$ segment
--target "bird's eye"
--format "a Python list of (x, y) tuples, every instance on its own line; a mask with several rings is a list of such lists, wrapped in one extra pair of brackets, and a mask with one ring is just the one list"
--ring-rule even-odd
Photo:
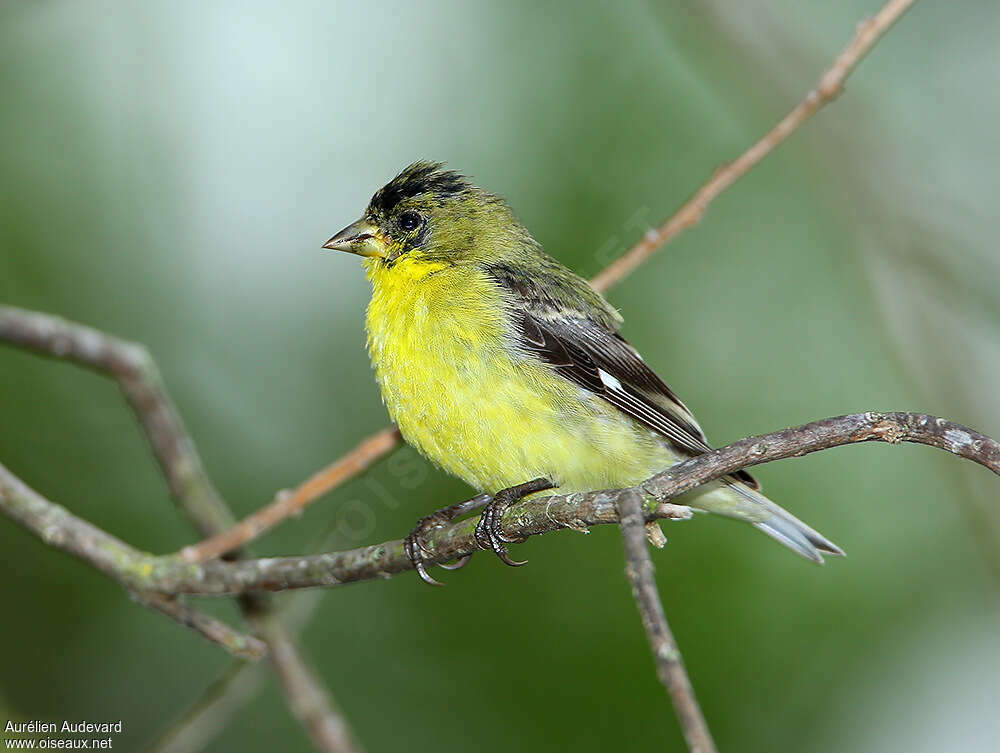
[(417, 228), (421, 224), (422, 220), (421, 215), (415, 211), (409, 210), (403, 212), (400, 216), (399, 223), (401, 228), (406, 231), (411, 231)]

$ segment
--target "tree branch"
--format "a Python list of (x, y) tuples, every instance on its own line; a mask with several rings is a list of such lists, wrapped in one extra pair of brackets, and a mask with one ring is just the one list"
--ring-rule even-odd
[[(413, 568), (400, 539), (347, 551), (304, 556), (186, 563), (177, 555), (154, 556), (136, 549), (47, 500), (0, 466), (0, 510), (53, 546), (77, 556), (129, 588), (173, 594), (218, 595), (332, 586), (390, 576)], [(917, 413), (861, 413), (831, 418), (765, 435), (748, 438), (670, 467), (632, 489), (649, 498), (644, 510), (646, 520), (690, 517), (689, 509), (664, 502), (706, 482), (747, 467), (858, 442), (918, 443), (943, 449), (984, 466), (1000, 475), (1000, 444), (985, 435), (944, 419)], [(619, 522), (615, 506), (625, 489), (533, 498), (513, 506), (503, 518), (503, 533), (512, 538), (522, 538), (558, 530)], [(426, 541), (428, 565), (448, 561), (478, 551), (473, 534), (475, 520), (466, 520), (437, 529)]]
[(755, 166), (830, 101), (834, 100), (843, 90), (846, 80), (861, 61), (896, 21), (914, 4), (915, 0), (889, 0), (875, 16), (860, 23), (853, 39), (821, 77), (816, 87), (767, 133), (734, 161), (722, 166), (662, 225), (649, 231), (639, 243), (604, 269), (591, 282), (596, 289), (602, 291), (612, 286), (628, 275), (660, 248), (682, 232), (698, 224), (712, 201)]
[[(214, 536), (233, 524), (233, 516), (206, 473), (193, 442), (162, 383), (156, 365), (145, 348), (94, 329), (46, 314), (0, 305), (0, 341), (7, 341), (44, 355), (69, 360), (115, 378), (128, 403), (141, 424), (176, 503), (203, 536)], [(289, 707), (298, 718), (307, 696), (310, 715), (306, 728), (318, 749), (327, 753), (352, 753), (358, 749), (347, 732), (347, 727), (326, 691), (304, 663), (301, 653), (295, 649), (295, 638), (270, 616), (271, 604), (259, 596), (250, 595), (239, 598), (239, 605), (246, 618), (267, 636), (264, 642), (241, 633), (212, 617), (178, 601), (141, 587), (130, 589), (133, 598), (188, 627), (241, 658), (259, 658), (265, 651), (265, 642), (273, 641), (282, 651), (271, 659)], [(41, 538), (67, 536), (68, 551), (93, 544), (99, 550), (91, 564), (124, 584), (120, 569), (142, 561), (143, 554), (36, 495), (20, 512), (41, 511), (45, 503), (51, 506), (44, 514), (52, 517)], [(60, 533), (58, 520), (76, 520), (83, 524)], [(319, 724), (329, 734), (316, 735)], [(121, 553), (125, 560), (108, 562)], [(295, 684), (286, 681), (287, 677), (297, 677)], [(0, 465), (0, 475), (8, 473)], [(340, 737), (330, 733), (340, 729)]]
[(709, 728), (698, 703), (678, 646), (669, 627), (654, 578), (654, 568), (647, 546), (646, 523), (642, 507), (643, 499), (639, 493), (630, 490), (620, 496), (617, 509), (623, 536), (626, 561), (626, 571), (652, 651), (660, 681), (668, 691), (685, 738), (691, 753), (717, 753)]
[(233, 524), (227, 508), (205, 471), (194, 444), (164, 387), (156, 365), (144, 346), (117, 338), (107, 333), (48, 314), (7, 306), (0, 306), (0, 339), (40, 354), (72, 362), (113, 377), (117, 382), (126, 400), (142, 427), (174, 500), (190, 521), (205, 536)]
[(357, 749), (343, 715), (303, 657), (299, 648), (291, 633), (274, 614), (262, 614), (254, 620), (259, 633), (267, 641), (273, 666), (291, 711), (306, 730), (318, 750), (334, 753), (349, 753)]
[(312, 502), (347, 480), (356, 476), (397, 446), (400, 441), (399, 432), (394, 426), (390, 426), (365, 439), (354, 449), (312, 476), (292, 491), (284, 490), (278, 493), (270, 504), (256, 511), (228, 529), (198, 543), (184, 548), (180, 553), (182, 558), (189, 562), (200, 562), (221, 556), (242, 546), (289, 517), (299, 512)]
[(248, 667), (257, 668), (244, 662), (232, 662), (228, 668), (202, 692), (201, 696), (178, 718), (170, 723), (144, 748), (145, 753), (195, 753), (202, 748), (229, 723), (231, 716), (259, 690), (263, 676), (260, 672), (248, 673)]
[(237, 631), (212, 617), (193, 608), (166, 597), (156, 589), (145, 589), (138, 578), (131, 586), (125, 573), (131, 568), (138, 568), (137, 572), (148, 565), (142, 553), (38, 495), (0, 465), (0, 508), (10, 517), (23, 523), (47, 544), (74, 554), (127, 587), (133, 599), (190, 628), (234, 655), (244, 659), (257, 660), (264, 654), (260, 641)]
[[(196, 753), (224, 728), (233, 715), (261, 689), (263, 677), (260, 666), (241, 662), (235, 662), (218, 677), (208, 685), (190, 707), (168, 723), (147, 748), (145, 753)], [(292, 635), (298, 634), (322, 602), (323, 594), (319, 589), (290, 595), (274, 605), (276, 615), (280, 616), (281, 622)], [(326, 548), (328, 541), (335, 537), (325, 532), (304, 548), (308, 552), (319, 551)]]
[(179, 598), (153, 592), (133, 592), (131, 597), (138, 602), (167, 616), (177, 622), (194, 630), (212, 642), (221, 646), (233, 655), (244, 660), (257, 661), (268, 653), (268, 647), (265, 642), (257, 638), (240, 633), (225, 623), (187, 605)]

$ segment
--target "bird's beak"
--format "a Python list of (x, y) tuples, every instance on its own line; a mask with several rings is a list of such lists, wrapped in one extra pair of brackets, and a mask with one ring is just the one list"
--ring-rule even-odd
[(324, 248), (349, 252), (362, 256), (386, 258), (388, 254), (384, 241), (373, 225), (364, 219), (360, 219), (339, 232), (323, 244)]

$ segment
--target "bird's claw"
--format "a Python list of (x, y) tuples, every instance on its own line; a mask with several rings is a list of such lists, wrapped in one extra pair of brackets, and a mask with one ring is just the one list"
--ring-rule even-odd
[(447, 570), (452, 570), (452, 571), (460, 569), (466, 565), (471, 559), (472, 554), (467, 554), (450, 563), (440, 563), (439, 566)]
[(506, 544), (520, 541), (506, 535), (502, 529), (502, 519), (508, 508), (530, 494), (552, 488), (556, 485), (547, 478), (538, 478), (531, 481), (499, 491), (485, 507), (475, 530), (475, 538), (479, 547), (484, 550), (492, 550), (505, 564), (516, 567), (524, 565), (528, 562), (510, 559)]
[[(424, 544), (425, 537), (433, 530), (446, 526), (462, 515), (485, 505), (490, 499), (489, 495), (482, 494), (465, 501), (436, 511), (420, 519), (404, 540), (403, 545), (404, 551), (422, 580), (430, 585), (440, 586), (444, 585), (429, 574), (426, 567), (428, 556), (432, 554)], [(451, 570), (459, 569), (467, 563), (471, 555), (466, 555), (450, 564), (441, 563), (441, 567)]]
[(497, 494), (484, 510), (476, 526), (475, 535), (478, 546), (484, 550), (492, 550), (502, 561), (511, 566), (523, 566), (527, 561), (512, 560), (509, 556), (506, 544), (516, 541), (503, 533), (501, 526), (501, 520), (504, 513), (515, 502), (503, 490)]
[[(432, 530), (444, 527), (463, 515), (486, 505), (475, 531), (475, 539), (481, 549), (493, 551), (502, 561), (511, 566), (523, 566), (527, 561), (516, 561), (509, 557), (506, 544), (519, 541), (503, 533), (501, 523), (504, 512), (527, 495), (555, 487), (554, 482), (544, 478), (538, 478), (531, 481), (499, 491), (492, 498), (484, 493), (465, 501), (437, 511), (420, 519), (416, 525), (403, 541), (403, 549), (421, 579), (430, 585), (438, 586), (443, 585), (427, 572), (427, 561), (432, 552), (424, 545), (425, 538)], [(472, 557), (468, 554), (449, 564), (440, 564), (444, 569), (454, 570), (463, 567)]]
[(420, 519), (412, 530), (405, 538), (403, 544), (404, 551), (422, 580), (432, 586), (443, 586), (444, 584), (432, 577), (426, 569), (426, 557), (430, 552), (423, 543), (424, 536), (432, 530), (446, 525), (450, 521), (440, 510)]

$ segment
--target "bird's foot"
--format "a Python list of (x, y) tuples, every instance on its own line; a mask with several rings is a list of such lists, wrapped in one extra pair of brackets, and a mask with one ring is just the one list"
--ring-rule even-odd
[(502, 517), (509, 508), (528, 495), (536, 492), (554, 488), (555, 484), (551, 480), (544, 478), (538, 478), (497, 492), (486, 506), (475, 529), (475, 536), (477, 543), (481, 549), (493, 551), (502, 561), (511, 566), (520, 566), (526, 564), (526, 561), (517, 561), (510, 558), (506, 544), (519, 541), (508, 537), (503, 533), (501, 526)]
[[(467, 500), (438, 510), (420, 519), (404, 540), (404, 550), (422, 580), (431, 585), (439, 586), (444, 585), (428, 574), (426, 567), (426, 555), (431, 554), (425, 545), (425, 537), (434, 530), (445, 526), (464, 514), (480, 508), (490, 502), (491, 498), (489, 494), (481, 494)], [(467, 555), (450, 564), (440, 564), (445, 569), (454, 570), (464, 566), (472, 555)]]

